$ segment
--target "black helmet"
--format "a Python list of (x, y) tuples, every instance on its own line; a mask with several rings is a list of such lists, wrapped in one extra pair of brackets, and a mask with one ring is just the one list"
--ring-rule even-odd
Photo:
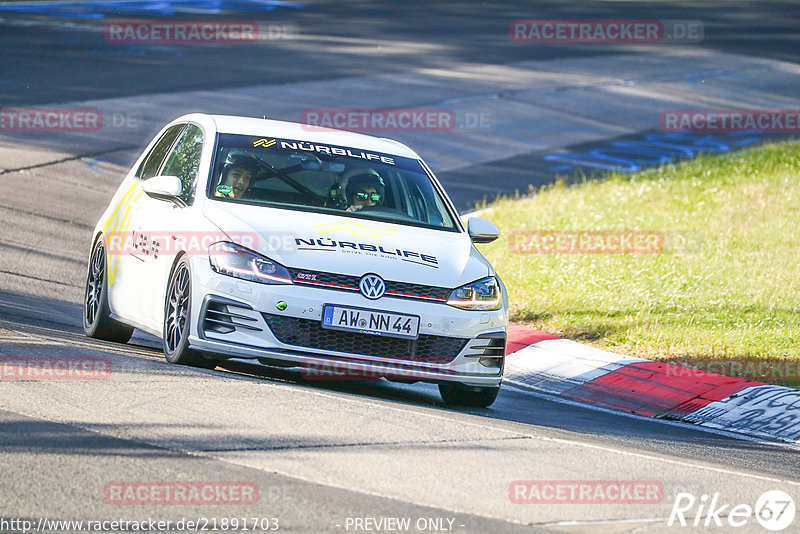
[(368, 186), (374, 187), (379, 194), (384, 195), (385, 185), (383, 179), (374, 171), (369, 172), (365, 171), (354, 175), (349, 178), (346, 188), (346, 197), (349, 201), (354, 194), (357, 193), (358, 189)]
[(240, 167), (249, 171), (254, 177), (262, 168), (262, 166), (256, 158), (248, 154), (239, 152), (232, 152), (227, 155), (222, 171), (222, 177), (231, 169), (235, 167)]

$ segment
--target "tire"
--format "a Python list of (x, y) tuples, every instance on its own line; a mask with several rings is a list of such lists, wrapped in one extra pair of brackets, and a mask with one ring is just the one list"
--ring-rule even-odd
[(179, 261), (170, 277), (165, 300), (165, 309), (162, 339), (162, 344), (166, 359), (169, 363), (214, 369), (217, 361), (205, 358), (201, 352), (189, 348), (189, 336), (191, 316), (191, 279), (191, 271), (188, 258), (184, 256)]
[(439, 391), (445, 403), (450, 405), (459, 406), (487, 408), (493, 404), (500, 390), (500, 386), (492, 387), (472, 387), (459, 384), (439, 384)]
[(98, 238), (92, 250), (87, 274), (83, 312), (83, 328), (86, 335), (92, 338), (121, 343), (126, 343), (131, 337), (134, 329), (111, 318), (108, 297), (106, 258), (104, 243), (102, 238)]

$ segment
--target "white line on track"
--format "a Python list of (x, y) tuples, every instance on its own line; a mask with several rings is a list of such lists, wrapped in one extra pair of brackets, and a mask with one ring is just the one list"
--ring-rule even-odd
[(595, 525), (618, 524), (654, 523), (666, 523), (670, 518), (634, 518), (632, 519), (606, 520), (580, 521), (562, 521), (539, 523), (535, 523), (536, 526), (584, 526)]

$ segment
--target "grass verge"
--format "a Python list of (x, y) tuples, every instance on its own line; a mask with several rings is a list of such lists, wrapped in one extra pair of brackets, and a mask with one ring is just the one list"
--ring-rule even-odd
[[(752, 362), (776, 361), (785, 368), (786, 380), (761, 377), (770, 382), (796, 382), (800, 359), (800, 154), (799, 142), (782, 142), (724, 155), (704, 155), (681, 164), (633, 174), (613, 173), (572, 186), (559, 183), (539, 190), (529, 198), (503, 198), (487, 206), (483, 216), (498, 224), (503, 234), (496, 242), (480, 247), (508, 286), (512, 320), (602, 348), (626, 354), (681, 363)], [(619, 253), (623, 242), (629, 246), (641, 253)]]

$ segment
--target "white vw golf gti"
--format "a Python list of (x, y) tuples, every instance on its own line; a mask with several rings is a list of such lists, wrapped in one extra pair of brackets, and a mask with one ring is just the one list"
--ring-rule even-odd
[(161, 338), (168, 362), (207, 367), (229, 358), (254, 360), (265, 365), (300, 368), (307, 376), (321, 378), (384, 378), (404, 382), (424, 381), (438, 384), (444, 401), (455, 405), (489, 406), (497, 396), (503, 373), (508, 318), (506, 289), (492, 267), (473, 245), (497, 239), (498, 228), (486, 220), (471, 218), (465, 228), (439, 182), (418, 155), (400, 142), (287, 122), (192, 113), (174, 120), (156, 136), (129, 172), (94, 230), (87, 278), (83, 321), (86, 334), (95, 338), (127, 343), (135, 327)]

